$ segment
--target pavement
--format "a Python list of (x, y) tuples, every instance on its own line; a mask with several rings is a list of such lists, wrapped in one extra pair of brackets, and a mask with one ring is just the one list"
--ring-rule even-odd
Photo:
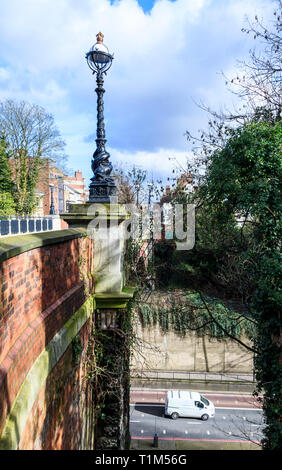
[(154, 370), (142, 371), (142, 373), (132, 370), (131, 373), (131, 383), (134, 388), (144, 389), (148, 388), (157, 390), (169, 388), (174, 389), (188, 389), (192, 388), (196, 390), (200, 390), (202, 389), (221, 392), (246, 393), (252, 394), (256, 387), (253, 374), (241, 373), (223, 373), (201, 372), (173, 371)]
[[(224, 442), (218, 440), (214, 441), (184, 440), (170, 440), (159, 438), (158, 445), (158, 450), (175, 450), (179, 451), (182, 450), (186, 451), (197, 450), (207, 450), (205, 451), (214, 450), (220, 451), (223, 450), (256, 450), (254, 451), (262, 450), (258, 444), (251, 442)], [(131, 443), (131, 450), (156, 450), (153, 443), (153, 439), (137, 439), (132, 438)]]

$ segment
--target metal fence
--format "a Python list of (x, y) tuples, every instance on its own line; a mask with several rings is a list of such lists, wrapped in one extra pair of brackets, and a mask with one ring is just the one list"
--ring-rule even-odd
[(56, 222), (57, 222), (53, 217), (47, 216), (45, 217), (9, 217), (0, 219), (0, 237), (16, 235), (21, 235), (25, 234), (43, 232), (50, 231), (58, 229)]
[(217, 381), (224, 382), (228, 381), (233, 382), (247, 382), (254, 383), (255, 379), (253, 374), (241, 373), (223, 373), (201, 372), (172, 371), (152, 370), (143, 371), (131, 370), (131, 376), (132, 378), (162, 380), (166, 379), (169, 380), (184, 380)]

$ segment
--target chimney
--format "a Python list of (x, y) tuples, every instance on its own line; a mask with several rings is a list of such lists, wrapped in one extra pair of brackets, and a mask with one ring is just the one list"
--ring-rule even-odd
[(75, 178), (77, 179), (81, 179), (79, 180), (83, 179), (82, 176), (82, 172), (80, 171), (75, 171)]

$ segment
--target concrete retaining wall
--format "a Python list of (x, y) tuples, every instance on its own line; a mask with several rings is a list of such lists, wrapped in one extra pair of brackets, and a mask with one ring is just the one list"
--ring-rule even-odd
[[(223, 340), (218, 340), (207, 336), (199, 337), (193, 331), (183, 337), (171, 332), (163, 334), (159, 326), (155, 326), (148, 328), (143, 328), (139, 322), (136, 323), (136, 333), (142, 344), (134, 355), (132, 362), (132, 368), (133, 372), (165, 371), (170, 372), (176, 371), (181, 372), (203, 372), (229, 374), (253, 374), (253, 354), (245, 348), (235, 341), (229, 339)], [(250, 346), (250, 341), (245, 338), (239, 338)]]

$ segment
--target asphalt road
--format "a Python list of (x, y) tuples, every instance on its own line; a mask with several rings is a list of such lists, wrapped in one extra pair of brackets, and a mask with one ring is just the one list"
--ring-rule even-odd
[(130, 430), (132, 438), (152, 438), (157, 431), (159, 438), (173, 439), (214, 440), (249, 440), (257, 442), (261, 440), (262, 436), (263, 422), (263, 415), (261, 410), (255, 409), (216, 408), (215, 417), (205, 421), (193, 418), (181, 418), (174, 420), (164, 416), (164, 406), (159, 404), (145, 404), (132, 404), (131, 409)]
[(166, 392), (149, 390), (146, 391), (140, 390), (131, 391), (131, 411), (130, 430), (132, 438), (152, 438), (156, 432), (160, 438), (173, 439), (212, 440), (235, 441), (249, 441), (258, 442), (263, 438), (262, 431), (264, 426), (262, 410), (252, 396), (248, 395), (242, 395), (218, 393), (202, 393), (215, 404), (215, 417), (205, 421), (193, 418), (181, 418), (174, 420), (164, 416), (164, 404)]
[[(215, 407), (220, 408), (222, 407), (227, 408), (255, 408), (257, 409), (261, 407), (261, 403), (256, 400), (252, 395), (246, 394), (207, 392), (200, 392), (207, 398), (214, 403)], [(162, 390), (152, 390), (132, 389), (130, 395), (130, 403), (155, 403), (164, 404), (166, 396), (166, 391)]]

